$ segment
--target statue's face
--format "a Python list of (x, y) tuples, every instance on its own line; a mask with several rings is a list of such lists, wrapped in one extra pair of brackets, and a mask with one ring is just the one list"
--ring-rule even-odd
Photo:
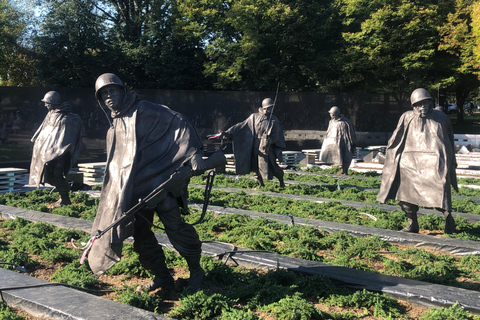
[(417, 102), (414, 104), (413, 105), (414, 112), (420, 116), (421, 118), (425, 118), (429, 112), (433, 109), (433, 101), (428, 99), (426, 100), (424, 100)]
[(101, 99), (108, 108), (113, 111), (117, 111), (121, 109), (125, 93), (124, 89), (122, 87), (115, 85), (108, 85), (101, 89), (100, 90), (100, 95)]
[(331, 119), (336, 120), (338, 120), (340, 118), (340, 114), (338, 113), (336, 113), (332, 112), (331, 114), (330, 112)]
[(52, 110), (52, 104), (45, 102), (45, 104), (44, 102), (45, 106), (49, 111)]
[(273, 109), (273, 105), (271, 105), (269, 106), (263, 107), (261, 108), (262, 112), (266, 115), (270, 115), (272, 113)]

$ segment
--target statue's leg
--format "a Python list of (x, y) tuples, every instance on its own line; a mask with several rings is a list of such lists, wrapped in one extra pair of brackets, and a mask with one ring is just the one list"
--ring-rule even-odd
[(67, 167), (64, 162), (65, 159), (58, 159), (47, 163), (45, 170), (45, 181), (50, 184), (54, 186), (59, 193), (60, 194), (60, 198), (55, 205), (55, 207), (60, 207), (66, 205), (70, 205), (71, 203), (69, 196), (69, 189), (68, 183), (65, 176), (69, 169), (69, 166)]
[(264, 181), (262, 176), (259, 171), (255, 171), (254, 170), (253, 175), (257, 180), (259, 184), (259, 187), (263, 187), (264, 185)]
[(408, 221), (408, 223), (406, 227), (399, 231), (404, 232), (418, 233), (419, 231), (419, 227), (417, 219), (418, 206), (413, 204), (401, 201), (400, 200), (399, 204), (401, 208), (405, 213), (407, 217)]
[(447, 234), (452, 234), (456, 232), (456, 225), (453, 217), (450, 211), (442, 210), (439, 211), (443, 211), (444, 218), (445, 220), (445, 224), (444, 233)]
[(165, 232), (173, 246), (186, 261), (189, 267), (190, 275), (188, 286), (188, 292), (193, 293), (199, 290), (205, 277), (205, 272), (200, 264), (201, 252), (202, 251), (201, 246), (202, 245), (197, 232), (194, 227), (183, 220), (180, 213), (177, 200), (172, 197), (169, 197), (156, 208), (160, 219), (165, 227)]
[(163, 250), (151, 229), (151, 225), (148, 223), (153, 221), (153, 211), (142, 211), (141, 213), (144, 218), (138, 216), (135, 222), (134, 237), (134, 250), (138, 253), (140, 262), (143, 267), (153, 273), (154, 277), (149, 283), (143, 285), (139, 285), (136, 289), (137, 292), (147, 291), (148, 292), (161, 288), (163, 294), (168, 293), (174, 290), (174, 280), (165, 262), (165, 255)]

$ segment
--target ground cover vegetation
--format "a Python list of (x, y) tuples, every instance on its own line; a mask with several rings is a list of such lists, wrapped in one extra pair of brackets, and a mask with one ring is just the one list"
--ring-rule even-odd
[[(372, 186), (377, 184), (376, 178), (359, 179), (355, 176), (351, 178), (343, 179), (338, 179), (327, 177), (312, 176), (307, 178), (303, 175), (294, 176), (293, 174), (288, 174), (288, 178), (299, 178), (301, 181), (310, 179), (315, 180), (332, 182), (324, 185), (292, 184), (287, 184), (284, 188), (280, 189), (279, 184), (275, 182), (266, 182), (264, 187), (258, 190), (289, 194), (310, 196), (324, 198), (362, 202), (377, 203), (378, 187), (375, 191), (363, 186), (368, 185)], [(452, 199), (452, 211), (457, 212), (480, 214), (480, 204), (469, 197), (480, 197), (480, 190), (468, 188), (460, 188), (458, 193), (452, 189), (453, 198)], [(254, 189), (259, 185), (255, 180), (247, 177), (233, 177), (225, 175), (217, 175), (215, 182), (216, 186), (232, 187), (242, 189)], [(201, 184), (205, 179), (205, 175), (194, 177), (190, 182)], [(387, 204), (395, 205), (399, 202), (395, 200), (389, 200)], [(454, 197), (457, 195), (461, 197)]]
[[(168, 299), (160, 293), (148, 294), (134, 292), (137, 282), (146, 281), (150, 274), (141, 267), (131, 244), (126, 244), (123, 259), (103, 276), (95, 278), (86, 266), (78, 263), (81, 252), (72, 249), (69, 244), (70, 238), (75, 237), (85, 241), (89, 237), (83, 232), (57, 228), (43, 223), (35, 223), (19, 218), (14, 220), (0, 220), (0, 260), (25, 266), (33, 276), (40, 276), (47, 280), (87, 289), (95, 290), (111, 299), (179, 319), (400, 319), (430, 319), (431, 315), (436, 314), (443, 319), (480, 319), (456, 306), (438, 309), (419, 309), (381, 294), (364, 290), (353, 291), (337, 287), (327, 278), (320, 276), (305, 276), (280, 269), (265, 271), (229, 266), (207, 257), (202, 257), (202, 264), (207, 272), (205, 289), (191, 296), (181, 291)], [(455, 277), (460, 275), (472, 282), (461, 286), (476, 287), (480, 281), (474, 274), (479, 262), (478, 257), (460, 258), (438, 257), (421, 249), (414, 255), (405, 248), (402, 261), (393, 272), (409, 269), (410, 263), (417, 264), (428, 263), (428, 267), (418, 268), (416, 276), (434, 279), (438, 282), (455, 283)], [(347, 234), (339, 233), (336, 238), (324, 241), (322, 233), (310, 228), (321, 243), (322, 253), (328, 259), (346, 265), (357, 264), (369, 269), (361, 260), (368, 261), (382, 260), (382, 252), (398, 250), (374, 237), (365, 241), (351, 240)], [(271, 237), (273, 229), (286, 231), (285, 226), (265, 220), (254, 221), (244, 216), (237, 215), (228, 217), (223, 215), (219, 221), (210, 216), (202, 229), (208, 230), (212, 238), (231, 238), (231, 232), (240, 224), (254, 224), (274, 242), (279, 242)], [(177, 277), (185, 274), (186, 264), (175, 252), (166, 249), (167, 263)], [(23, 319), (10, 311), (2, 302), (0, 310), (9, 319)], [(231, 242), (245, 243), (247, 236), (233, 236)], [(314, 255), (319, 256), (318, 250), (310, 239), (308, 246)], [(294, 226), (286, 237), (300, 235)], [(360, 257), (354, 262), (348, 262), (347, 255)], [(437, 272), (448, 272), (451, 276), (433, 276)], [(201, 237), (207, 236), (201, 231)], [(107, 289), (114, 289), (109, 294)]]
[[(450, 0), (439, 3), (435, 1), (365, 0), (288, 1), (266, 0), (252, 2), (248, 0), (176, 1), (168, 0), (135, 1), (129, 0), (1, 0), (0, 11), (2, 49), (0, 53), (0, 84), (5, 86), (25, 86), (90, 87), (100, 73), (115, 70), (128, 85), (136, 88), (248, 90), (273, 91), (280, 80), (280, 92), (310, 91), (323, 92), (361, 92), (394, 93), (396, 101), (406, 103), (411, 88), (424, 87), (455, 99), (459, 109), (459, 122), (463, 123), (463, 106), (467, 99), (475, 98), (478, 86), (480, 29), (478, 15), (479, 1)], [(353, 103), (347, 114), (355, 114)]]

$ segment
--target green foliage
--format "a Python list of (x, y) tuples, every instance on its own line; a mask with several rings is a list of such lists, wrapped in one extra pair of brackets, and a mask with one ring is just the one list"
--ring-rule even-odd
[(480, 317), (471, 314), (464, 310), (456, 303), (452, 306), (447, 308), (443, 307), (439, 309), (432, 308), (424, 313), (418, 320), (476, 320), (480, 319)]
[(377, 317), (392, 319), (393, 318), (403, 318), (405, 317), (401, 311), (401, 306), (396, 300), (383, 294), (366, 291), (364, 288), (364, 290), (353, 293), (353, 295), (333, 295), (323, 301), (331, 305), (369, 309), (373, 308), (373, 315)]
[(132, 244), (125, 243), (122, 251), (123, 255), (122, 259), (106, 272), (106, 274), (111, 275), (118, 275), (123, 274), (128, 276), (135, 275), (142, 277), (152, 277), (151, 273), (144, 269), (140, 263), (138, 254), (134, 250)]
[(115, 290), (118, 294), (117, 301), (138, 308), (144, 309), (155, 313), (157, 307), (161, 302), (160, 298), (155, 295), (150, 295), (147, 293), (139, 293), (135, 291), (135, 288), (125, 285), (124, 285), (122, 290)]
[(0, 319), (5, 320), (25, 320), (25, 318), (19, 315), (18, 315), (9, 309), (4, 301), (0, 301)]
[(208, 294), (202, 290), (192, 295), (187, 296), (180, 299), (181, 305), (173, 309), (171, 316), (181, 319), (218, 319), (222, 315), (223, 311), (231, 309), (233, 301), (220, 294), (215, 293), (213, 294)]
[(282, 299), (277, 302), (273, 303), (262, 308), (262, 310), (269, 312), (273, 315), (278, 319), (293, 320), (303, 320), (328, 319), (324, 313), (317, 309), (312, 305), (304, 299), (302, 298), (302, 294), (296, 293), (292, 296), (288, 296)]
[(82, 192), (75, 193), (71, 192), (70, 194), (72, 205), (63, 206), (59, 208), (49, 209), (45, 204), (54, 202), (59, 199), (59, 194), (55, 192), (53, 193), (48, 189), (37, 189), (24, 193), (12, 193), (0, 194), (0, 204), (27, 209), (35, 211), (45, 212), (49, 212), (60, 215), (90, 220), (94, 220), (98, 205), (99, 199), (89, 197), (86, 193)]
[(74, 286), (85, 288), (91, 288), (100, 283), (98, 279), (94, 275), (91, 271), (86, 264), (80, 264), (77, 260), (66, 265), (51, 275), (50, 280), (56, 282), (62, 283)]

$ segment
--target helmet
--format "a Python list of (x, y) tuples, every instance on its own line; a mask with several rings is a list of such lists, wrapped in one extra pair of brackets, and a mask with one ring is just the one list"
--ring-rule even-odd
[(99, 100), (100, 100), (99, 93), (100, 90), (104, 87), (108, 85), (116, 85), (125, 88), (124, 84), (122, 82), (119, 77), (112, 73), (104, 73), (97, 78), (95, 85), (95, 97)]
[(411, 104), (412, 106), (416, 103), (420, 101), (427, 100), (432, 100), (433, 102), (433, 98), (432, 98), (427, 90), (423, 88), (416, 88), (411, 94), (410, 101), (411, 99)]
[(335, 106), (331, 108), (328, 113), (330, 114), (339, 115), (340, 113), (340, 109), (337, 107)]
[(262, 108), (264, 108), (269, 107), (274, 105), (274, 101), (270, 98), (265, 98), (262, 102)]
[(60, 105), (61, 103), (61, 98), (59, 93), (55, 91), (50, 91), (46, 93), (44, 97), (41, 101), (52, 105)]

